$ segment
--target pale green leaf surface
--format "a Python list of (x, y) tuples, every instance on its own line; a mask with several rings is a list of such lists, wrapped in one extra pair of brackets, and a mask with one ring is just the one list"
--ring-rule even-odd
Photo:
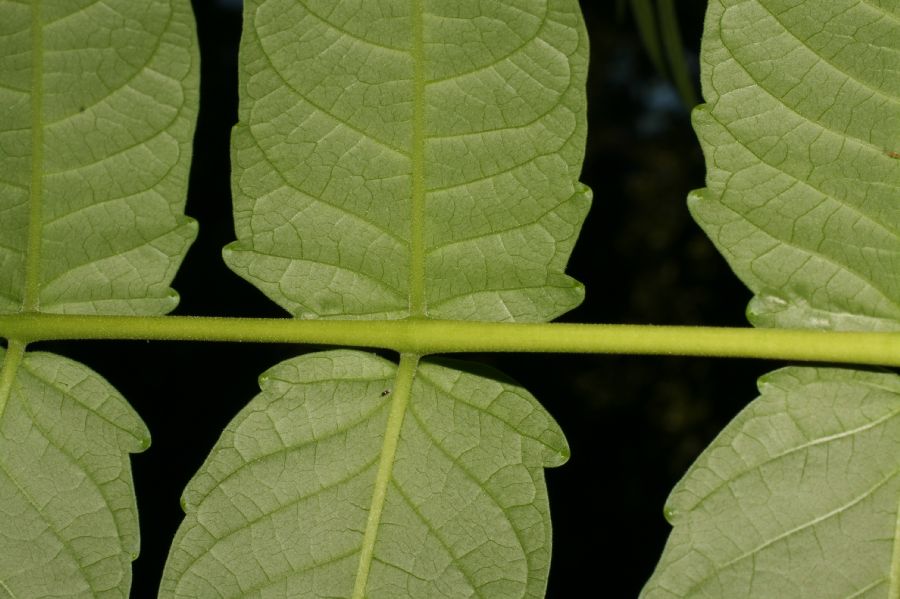
[(834, 369), (786, 368), (760, 378), (761, 395), (736, 417), (697, 460), (669, 497), (665, 511), (674, 528), (657, 570), (642, 593), (644, 599), (722, 597), (846, 599), (852, 598), (893, 599), (900, 590), (900, 512), (900, 379), (895, 374)]
[(183, 215), (198, 88), (192, 14), (186, 0), (44, 0), (29, 2), (0, 1), (0, 206), (0, 312), (14, 313), (23, 310), (88, 314), (163, 314), (176, 306), (178, 296), (168, 286), (196, 231), (196, 223)]
[(587, 40), (577, 2), (570, 0), (412, 2), (405, 0), (366, 2), (247, 0), (241, 51), (241, 109), (233, 137), (235, 227), (238, 239), (224, 251), (228, 265), (297, 317), (400, 318), (408, 316), (499, 321), (547, 321), (579, 304), (583, 287), (562, 272), (589, 205), (590, 191), (577, 182), (584, 150)]
[(900, 330), (900, 162), (891, 154), (900, 151), (900, 2), (761, 0), (714, 0), (709, 5), (701, 59), (704, 96), (708, 103), (694, 111), (695, 126), (708, 162), (707, 188), (691, 195), (690, 209), (740, 277), (756, 294), (747, 311), (755, 325), (829, 329)]
[[(396, 365), (371, 354), (342, 350), (305, 355), (279, 364), (261, 377), (262, 392), (231, 422), (183, 496), (187, 516), (175, 539), (164, 576), (160, 597), (351, 597), (391, 401)], [(423, 363), (416, 370), (412, 399), (404, 417), (365, 594), (366, 599), (462, 597), (543, 597), (550, 557), (550, 529), (543, 468), (564, 463), (569, 447), (555, 422), (527, 392), (512, 384), (472, 371), (466, 363)]]
[[(122, 396), (97, 374), (76, 362), (48, 353), (27, 353), (16, 371), (7, 396), (0, 399), (7, 406), (0, 417), (0, 597), (39, 599), (49, 597), (109, 598), (128, 597), (131, 577), (131, 561), (137, 556), (139, 544), (138, 522), (128, 454), (145, 450), (150, 442), (149, 432)], [(0, 348), (0, 363), (9, 354)]]

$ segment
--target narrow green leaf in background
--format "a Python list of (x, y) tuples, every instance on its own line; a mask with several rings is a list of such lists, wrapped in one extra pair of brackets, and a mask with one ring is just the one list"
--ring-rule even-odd
[[(657, 0), (655, 8), (650, 0), (631, 0), (630, 5), (641, 39), (645, 52), (660, 75), (669, 75), (684, 105), (689, 109), (697, 104), (696, 94), (690, 73), (688, 62), (685, 58), (674, 0)], [(620, 7), (625, 5), (621, 2)]]
[[(173, 546), (160, 595), (166, 597), (346, 597), (352, 596), (384, 435), (391, 408), (396, 365), (371, 354), (345, 350), (310, 354), (280, 364), (261, 376), (262, 392), (235, 418), (185, 492), (183, 502), (188, 514)], [(550, 528), (542, 468), (564, 463), (569, 451), (561, 431), (534, 398), (517, 386), (497, 379), (499, 374), (462, 362), (424, 363), (419, 366), (399, 438), (365, 596), (369, 599), (407, 597), (543, 597), (550, 554)]]
[[(43, 312), (81, 314), (158, 315), (175, 308), (178, 297), (168, 286), (196, 231), (196, 223), (183, 215), (198, 89), (198, 74), (192, 15), (187, 0), (111, 0), (99, 3), (82, 0), (0, 1), (0, 300), (0, 313)], [(67, 597), (128, 597), (131, 576), (130, 563), (138, 554), (137, 514), (127, 454), (147, 448), (150, 436), (139, 418), (103, 379), (83, 366), (50, 354), (25, 352), (24, 340), (10, 339), (0, 374), (0, 595), (20, 598)]]
[[(709, 5), (701, 56), (705, 104), (694, 111), (695, 125), (708, 163), (707, 187), (689, 197), (691, 211), (742, 280), (756, 293), (747, 314), (756, 326), (878, 331), (900, 330), (900, 168), (892, 155), (900, 141), (900, 4), (894, 2), (713, 0)], [(670, 496), (666, 514), (674, 528), (657, 569), (641, 595), (648, 598), (743, 597), (849, 598), (860, 597), (895, 599), (900, 593), (900, 378), (895, 373), (790, 367), (760, 379), (761, 397), (750, 404), (702, 454)]]
[(695, 89), (695, 84), (689, 70), (689, 64), (686, 58), (676, 11), (674, 0), (656, 0), (659, 13), (661, 42), (665, 51), (672, 81), (677, 90), (682, 101), (687, 108), (693, 108), (698, 102)]
[(659, 74), (666, 73), (666, 63), (663, 58), (663, 49), (660, 37), (659, 25), (657, 21), (657, 16), (651, 0), (630, 0), (630, 7), (645, 51)]

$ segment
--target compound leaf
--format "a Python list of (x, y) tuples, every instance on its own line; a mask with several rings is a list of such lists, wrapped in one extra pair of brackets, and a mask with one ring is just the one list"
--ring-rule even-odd
[[(244, 5), (239, 122), (233, 134), (235, 241), (224, 250), (229, 266), (298, 318), (431, 319), (544, 322), (579, 304), (583, 287), (563, 272), (589, 204), (590, 191), (577, 182), (584, 150), (587, 42), (583, 20), (575, 0), (407, 1), (248, 0)], [(185, 494), (186, 516), (170, 552), (160, 596), (375, 597), (542, 597), (549, 569), (550, 528), (542, 468), (564, 461), (566, 442), (548, 414), (520, 388), (459, 370), (422, 362), (417, 354), (403, 354), (399, 366), (365, 354), (341, 352), (308, 355), (270, 371), (261, 395), (232, 423)]]
[[(261, 376), (262, 392), (232, 421), (182, 497), (187, 516), (172, 546), (160, 596), (167, 597), (349, 597), (353, 594), (373, 492), (392, 406), (397, 365), (373, 355), (345, 349), (311, 354), (283, 362)], [(564, 463), (569, 451), (560, 429), (530, 394), (484, 369), (458, 362), (424, 363), (418, 367), (399, 435), (365, 593), (368, 599), (410, 597), (543, 597), (549, 564), (550, 532), (543, 468)]]

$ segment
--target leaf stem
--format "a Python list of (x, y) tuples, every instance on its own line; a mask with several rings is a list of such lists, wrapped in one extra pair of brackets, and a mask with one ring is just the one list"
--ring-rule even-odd
[(401, 355), (393, 389), (391, 408), (388, 418), (374, 486), (372, 498), (362, 545), (352, 599), (364, 599), (381, 518), (386, 499), (388, 486), (391, 480), (402, 425), (412, 392), (412, 385), (420, 356), (416, 354), (405, 354)]
[(19, 367), (24, 357), (26, 344), (24, 342), (14, 339), (10, 339), (5, 359), (0, 367), (0, 417), (1, 419), (12, 391), (12, 386)]
[(733, 357), (880, 365), (900, 367), (900, 332), (841, 332), (799, 329), (774, 329), (550, 323), (496, 323), (418, 319), (374, 321), (271, 319), (174, 316), (156, 317), (56, 315), (50, 314), (0, 314), (0, 337), (20, 339), (24, 342), (72, 339), (112, 339), (179, 340), (317, 344), (394, 349), (401, 353), (520, 352), (585, 353)]

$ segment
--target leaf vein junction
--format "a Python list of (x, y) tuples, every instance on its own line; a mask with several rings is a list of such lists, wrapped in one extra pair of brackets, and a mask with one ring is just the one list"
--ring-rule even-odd
[(490, 63), (474, 69), (457, 73), (446, 77), (426, 80), (426, 86), (434, 85), (473, 75), (480, 72), (489, 70), (518, 54), (531, 43), (540, 38), (539, 34), (547, 23), (549, 15), (549, 7), (545, 3), (543, 14), (533, 37), (526, 39), (518, 46), (514, 48), (507, 54), (498, 58)]
[[(406, 503), (409, 508), (419, 519), (433, 535), (448, 556), (456, 559), (460, 556), (455, 555), (450, 547), (434, 525), (429, 521), (404, 491), (397, 481), (393, 479), (392, 487), (396, 494)], [(463, 577), (469, 585), (470, 589), (479, 597), (484, 596), (479, 592), (478, 587), (472, 579), (468, 571), (462, 568), (456, 569)], [(403, 569), (404, 572), (424, 582), (432, 582), (421, 577), (410, 571)], [(379, 560), (389, 566), (402, 569), (398, 565)]]
[[(0, 470), (26, 500), (35, 512), (45, 524), (48, 531), (57, 539), (72, 561), (82, 566), (82, 564), (75, 556), (81, 554), (71, 545), (71, 541), (63, 536), (61, 532), (46, 517), (44, 511), (40, 508), (35, 500), (18, 482), (7, 469), (1, 459), (0, 462)], [(84, 583), (85, 588), (91, 589), (92, 587), (86, 575), (85, 569), (81, 567), (73, 568), (73, 575), (79, 576)], [(69, 579), (69, 587), (71, 590), (71, 579)]]
[(292, 84), (276, 66), (272, 58), (266, 50), (261, 39), (258, 31), (254, 29), (254, 34), (261, 54), (269, 65), (272, 71), (284, 85), (288, 89), (294, 93), (299, 99), (308, 104), (323, 115), (335, 121), (338, 125), (342, 126), (379, 145), (402, 157), (409, 158), (409, 153), (393, 146), (387, 142), (379, 139), (371, 134), (366, 132), (334, 114), (312, 100)]
[(853, 74), (846, 71), (827, 59), (819, 52), (787, 26), (777, 14), (763, 1), (757, 0), (758, 4), (767, 12), (778, 25), (800, 45), (819, 58), (821, 62), (836, 72), (842, 74), (848, 79), (871, 91), (875, 95), (881, 96), (893, 102), (894, 99), (881, 90), (873, 87), (864, 81), (856, 78)]
[[(404, 55), (408, 53), (408, 49), (404, 48), (398, 48), (374, 42), (370, 40), (361, 37), (329, 20), (323, 16), (309, 8), (308, 3), (303, 5), (303, 9), (311, 16), (327, 26), (347, 37), (364, 44), (375, 48), (382, 49), (387, 51)], [(339, 6), (335, 2), (334, 7)]]
[(893, 479), (898, 473), (892, 472), (848, 502), (830, 511), (780, 534), (752, 549), (711, 570), (709, 574), (697, 580), (691, 586), (688, 595), (697, 589), (704, 583), (712, 578), (718, 573), (749, 557), (755, 559), (758, 553), (768, 547), (795, 534), (840, 514), (867, 498)]

